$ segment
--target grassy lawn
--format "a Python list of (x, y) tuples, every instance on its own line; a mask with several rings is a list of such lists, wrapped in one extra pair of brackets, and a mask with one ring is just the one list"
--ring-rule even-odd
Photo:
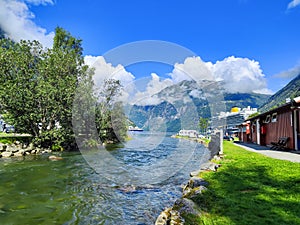
[(199, 195), (193, 199), (202, 209), (202, 216), (198, 217), (190, 215), (186, 215), (186, 224), (231, 224), (246, 225), (253, 224), (257, 225), (272, 224), (280, 225), (289, 224), (293, 225), (300, 224), (300, 164), (286, 161), (269, 158), (260, 154), (247, 151), (226, 141), (224, 144), (224, 150), (225, 158), (221, 162), (222, 165), (217, 172), (207, 172), (200, 175), (211, 184), (208, 189), (203, 195)]

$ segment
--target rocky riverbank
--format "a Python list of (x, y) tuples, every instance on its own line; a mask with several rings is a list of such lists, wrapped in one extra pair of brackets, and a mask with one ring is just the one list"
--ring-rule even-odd
[(10, 144), (6, 144), (0, 143), (0, 158), (3, 157), (3, 158), (16, 157), (20, 157), (28, 155), (34, 155), (41, 154), (50, 153), (53, 151), (49, 149), (44, 149), (36, 147), (35, 147), (31, 144), (27, 145), (23, 144), (18, 141), (14, 142), (16, 143)]
[[(154, 225), (182, 225), (185, 223), (184, 219), (181, 215), (187, 215), (191, 214), (196, 216), (201, 213), (201, 209), (196, 205), (192, 199), (201, 195), (208, 188), (209, 184), (203, 179), (199, 175), (204, 172), (211, 171), (216, 172), (221, 165), (210, 161), (201, 165), (199, 170), (190, 173), (190, 179), (187, 184), (183, 186), (182, 197), (175, 202), (173, 206), (164, 210), (158, 217)], [(214, 159), (216, 161), (220, 160), (223, 156), (222, 145), (220, 137), (220, 133), (215, 134), (217, 135), (212, 136), (210, 143), (208, 145), (211, 155), (210, 159)]]
[[(208, 162), (201, 166), (200, 170), (195, 171), (190, 174), (191, 178), (186, 185), (184, 185), (182, 193), (182, 197), (175, 202), (173, 206), (164, 210), (158, 217), (154, 225), (182, 225), (185, 223), (184, 219), (181, 215), (189, 215), (187, 214), (199, 215), (201, 212), (200, 208), (194, 203), (192, 199), (202, 194), (208, 188), (209, 184), (203, 179), (198, 175), (202, 172), (212, 171), (216, 172), (220, 165), (212, 162)], [(216, 157), (216, 159), (220, 159), (220, 157)]]

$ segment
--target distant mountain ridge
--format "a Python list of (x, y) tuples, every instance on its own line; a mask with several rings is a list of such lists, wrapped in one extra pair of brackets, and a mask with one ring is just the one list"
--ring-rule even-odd
[[(158, 130), (164, 129), (170, 132), (177, 132), (181, 129), (198, 129), (198, 125), (199, 117), (210, 118), (211, 116), (212, 108), (220, 107), (216, 110), (229, 111), (233, 107), (245, 108), (249, 106), (253, 108), (257, 108), (265, 102), (271, 95), (267, 95), (254, 93), (228, 93), (222, 88), (222, 84), (211, 81), (203, 81), (199, 84), (194, 81), (182, 81), (180, 83), (167, 87), (152, 97), (161, 99), (161, 103), (156, 105), (147, 105), (143, 106), (139, 105), (135, 105), (131, 106), (129, 114), (129, 119), (134, 122), (137, 126), (147, 130), (153, 129), (153, 125)], [(221, 96), (221, 103), (216, 100), (217, 96)], [(217, 86), (221, 87), (218, 90)]]
[(285, 103), (287, 98), (291, 98), (292, 99), (298, 96), (300, 96), (300, 74), (297, 76), (291, 81), (283, 88), (270, 97), (266, 103), (261, 105), (260, 109), (259, 107), (259, 112), (265, 112), (271, 109), (279, 106), (284, 104)]

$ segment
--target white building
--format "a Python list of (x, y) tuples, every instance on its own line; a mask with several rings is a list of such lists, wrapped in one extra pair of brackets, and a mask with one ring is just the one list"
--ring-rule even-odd
[(180, 136), (184, 136), (192, 138), (194, 138), (198, 137), (199, 133), (195, 130), (180, 130), (178, 134)]

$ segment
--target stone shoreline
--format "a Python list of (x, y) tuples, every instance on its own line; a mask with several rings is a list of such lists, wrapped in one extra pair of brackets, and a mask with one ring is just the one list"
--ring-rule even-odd
[(5, 158), (16, 157), (20, 157), (28, 155), (36, 155), (40, 154), (51, 153), (52, 151), (53, 150), (35, 147), (31, 144), (27, 145), (23, 144), (18, 141), (14, 142), (16, 143), (10, 144), (6, 144), (0, 143), (0, 159), (1, 157)]
[[(216, 172), (220, 165), (212, 162), (204, 163), (199, 170), (190, 173), (191, 178), (183, 188), (182, 193), (182, 197), (176, 200), (173, 206), (169, 208), (167, 208), (158, 216), (156, 220), (155, 225), (184, 225), (184, 220), (181, 215), (186, 214), (200, 215), (201, 209), (193, 202), (192, 198), (196, 196), (201, 195), (208, 187), (210, 184), (200, 177), (199, 176), (200, 173), (210, 171)], [(221, 158), (217, 155), (214, 159), (218, 160)]]
[[(173, 206), (169, 208), (167, 208), (158, 216), (156, 220), (155, 225), (183, 225), (185, 221), (181, 215), (186, 214), (200, 215), (201, 209), (193, 202), (192, 198), (201, 195), (209, 187), (209, 183), (199, 176), (200, 173), (210, 171), (216, 172), (220, 165), (209, 161), (206, 163), (202, 164), (199, 170), (191, 172), (190, 175), (191, 178), (183, 188), (182, 193), (182, 197), (176, 200)], [(212, 136), (211, 140), (207, 147), (209, 148), (211, 155), (210, 160), (213, 159), (217, 162), (223, 158), (223, 154), (220, 139), (220, 134), (215, 134), (217, 135)], [(197, 141), (199, 140), (192, 139), (191, 141)]]

